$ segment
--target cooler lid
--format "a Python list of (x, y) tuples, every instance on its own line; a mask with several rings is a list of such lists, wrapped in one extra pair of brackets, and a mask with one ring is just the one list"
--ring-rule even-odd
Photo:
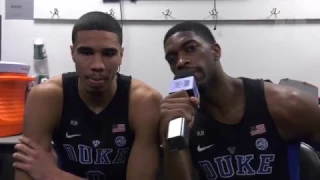
[(30, 65), (24, 64), (25, 63), (16, 62), (0, 61), (0, 73), (16, 73), (23, 74), (27, 75), (29, 73), (30, 69)]

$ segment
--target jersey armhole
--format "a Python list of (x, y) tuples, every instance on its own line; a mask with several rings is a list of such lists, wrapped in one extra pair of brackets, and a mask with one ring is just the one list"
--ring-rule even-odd
[(52, 136), (52, 140), (53, 138), (53, 137), (57, 137), (59, 134), (60, 129), (64, 126), (62, 118), (63, 118), (66, 112), (66, 103), (68, 103), (67, 99), (66, 99), (68, 96), (68, 92), (67, 87), (73, 86), (72, 85), (72, 80), (73, 82), (74, 78), (77, 78), (77, 76), (75, 72), (68, 72), (70, 73), (66, 73), (62, 74), (62, 100), (60, 116), (59, 120), (57, 120), (58, 122), (57, 121), (55, 128), (53, 129)]

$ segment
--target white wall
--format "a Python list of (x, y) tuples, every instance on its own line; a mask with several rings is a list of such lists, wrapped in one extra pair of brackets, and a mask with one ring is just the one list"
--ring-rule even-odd
[[(310, 22), (304, 20), (292, 21), (288, 24), (283, 21), (262, 21), (229, 21), (218, 23), (218, 29), (213, 32), (217, 40), (220, 44), (222, 48), (223, 54), (221, 61), (226, 72), (233, 76), (240, 76), (256, 78), (266, 78), (278, 83), (281, 78), (289, 78), (306, 81), (315, 85), (320, 86), (320, 80), (318, 76), (320, 64), (319, 41), (320, 43), (320, 25), (318, 20), (313, 20)], [(46, 21), (5, 20), (3, 17), (2, 44), (2, 60), (7, 61), (17, 61), (32, 64), (33, 58), (33, 52), (32, 37), (42, 37), (45, 39), (50, 66), (50, 72), (52, 76), (68, 71), (74, 71), (74, 65), (70, 57), (69, 46), (71, 43), (71, 31), (73, 21)], [(164, 58), (163, 47), (163, 38), (166, 31), (176, 22), (166, 21), (157, 22), (147, 21), (127, 21), (124, 25), (124, 43), (125, 47), (124, 62), (121, 68), (121, 72), (132, 75), (137, 78), (142, 80), (159, 90), (162, 94), (166, 94), (168, 90), (168, 84), (173, 77)], [(227, 3), (231, 6), (236, 1), (228, 0), (223, 1), (218, 0), (217, 3), (219, 9), (219, 3)], [(319, 6), (320, 2), (313, 1), (313, 7)], [(210, 28), (213, 29), (213, 24), (208, 22)], [(318, 19), (318, 15), (314, 15), (314, 19)], [(4, 7), (4, 1), (2, 0), (2, 7)], [(54, 1), (52, 0), (41, 0), (44, 1)], [(299, 15), (304, 12), (298, 12)]]

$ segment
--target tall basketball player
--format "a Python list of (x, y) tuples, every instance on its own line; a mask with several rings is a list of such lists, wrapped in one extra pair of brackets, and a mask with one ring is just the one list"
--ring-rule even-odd
[[(320, 143), (320, 112), (317, 102), (310, 96), (295, 89), (257, 80), (246, 78), (232, 78), (224, 72), (220, 62), (221, 54), (221, 48), (216, 42), (210, 30), (204, 25), (198, 22), (186, 21), (176, 25), (167, 32), (164, 41), (165, 56), (174, 74), (181, 69), (186, 69), (194, 73), (200, 91), (200, 108), (197, 112), (195, 108), (199, 101), (193, 97), (189, 98), (186, 92), (175, 93), (167, 96), (161, 105), (161, 112), (162, 135), (165, 151), (165, 172), (166, 180), (188, 180), (192, 178), (192, 164), (198, 170), (201, 180), (220, 180), (224, 179), (233, 180), (250, 180), (254, 179), (265, 180), (294, 180), (299, 179), (299, 157), (300, 139), (308, 139)], [(168, 123), (173, 117), (184, 117), (190, 121), (191, 131), (189, 149), (171, 153), (165, 140)], [(245, 46), (245, 41), (240, 44)]]

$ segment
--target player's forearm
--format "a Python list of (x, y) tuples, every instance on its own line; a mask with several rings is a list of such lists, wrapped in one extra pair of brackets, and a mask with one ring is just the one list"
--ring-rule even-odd
[(17, 169), (16, 168), (15, 173), (14, 179), (17, 180), (34, 180), (28, 175), (29, 174), (25, 172)]
[(190, 154), (189, 150), (183, 150), (175, 152), (171, 152), (168, 147), (164, 146), (164, 176), (166, 180), (192, 180), (193, 175), (193, 171)]
[(82, 178), (69, 173), (61, 170), (57, 170), (54, 174), (53, 176), (49, 177), (46, 179), (44, 180), (87, 180), (84, 178)]

